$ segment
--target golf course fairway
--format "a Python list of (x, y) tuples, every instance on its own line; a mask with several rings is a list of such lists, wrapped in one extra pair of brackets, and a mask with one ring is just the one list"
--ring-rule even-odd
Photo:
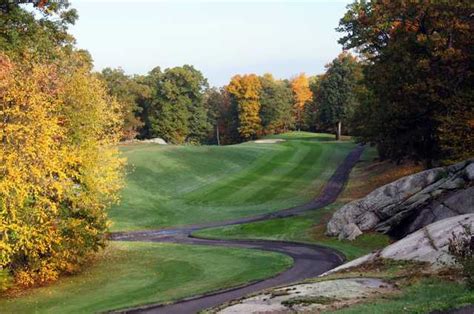
[(286, 140), (273, 144), (261, 144), (250, 142), (227, 146), (183, 146), (148, 144), (128, 144), (121, 147), (129, 165), (126, 186), (123, 191), (121, 204), (110, 209), (109, 216), (113, 222), (112, 231), (144, 230), (179, 226), (231, 219), (265, 213), (305, 203), (317, 195), (322, 187), (355, 144), (349, 141), (335, 142), (332, 135), (301, 132), (293, 132), (273, 137)]

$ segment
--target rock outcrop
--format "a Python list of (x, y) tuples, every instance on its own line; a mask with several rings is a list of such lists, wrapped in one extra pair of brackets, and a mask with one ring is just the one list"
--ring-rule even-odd
[(474, 213), (474, 159), (449, 166), (436, 168), (409, 175), (375, 190), (363, 198), (347, 204), (335, 212), (328, 224), (326, 234), (330, 236), (340, 236), (338, 238), (353, 239), (364, 231), (373, 230), (393, 235), (400, 238), (429, 224), (446, 218), (469, 213)]
[(377, 258), (381, 258), (399, 260), (410, 260), (423, 262), (427, 262), (436, 267), (452, 264), (452, 258), (448, 252), (448, 243), (453, 233), (458, 234), (462, 233), (466, 224), (474, 231), (474, 214), (465, 214), (441, 220), (427, 226), (386, 247), (379, 251), (366, 255), (335, 268), (324, 274), (325, 275), (345, 269), (358, 266), (371, 261)]
[(160, 138), (150, 138), (152, 139), (147, 139), (141, 140), (135, 139), (123, 141), (122, 140), (121, 144), (125, 144), (142, 143), (150, 143), (162, 145), (167, 145), (167, 143), (164, 139)]
[(234, 303), (208, 312), (214, 313), (216, 312), (221, 314), (240, 313), (318, 313), (325, 310), (334, 310), (363, 301), (367, 301), (367, 298), (375, 297), (396, 291), (395, 287), (389, 283), (377, 278), (348, 278), (346, 279), (340, 279), (330, 280), (313, 283), (298, 284), (286, 287), (269, 290), (250, 297), (244, 298)]

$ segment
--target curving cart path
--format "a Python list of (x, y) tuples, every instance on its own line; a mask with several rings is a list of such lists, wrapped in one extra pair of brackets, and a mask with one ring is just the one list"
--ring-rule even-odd
[(176, 228), (144, 231), (111, 233), (110, 240), (123, 241), (170, 242), (175, 243), (216, 246), (222, 246), (255, 249), (277, 252), (291, 256), (294, 261), (293, 266), (274, 277), (254, 282), (241, 286), (192, 297), (170, 304), (154, 304), (121, 311), (123, 313), (195, 313), (204, 309), (221, 304), (225, 302), (240, 298), (250, 293), (276, 286), (288, 284), (317, 276), (343, 263), (344, 259), (343, 255), (332, 249), (316, 245), (279, 241), (255, 240), (215, 240), (196, 238), (191, 235), (195, 231), (211, 227), (219, 227), (293, 216), (299, 215), (308, 211), (321, 208), (334, 202), (343, 189), (352, 168), (356, 164), (364, 149), (363, 145), (358, 147), (351, 151), (326, 184), (319, 196), (306, 204), (285, 209), (276, 212), (231, 220)]

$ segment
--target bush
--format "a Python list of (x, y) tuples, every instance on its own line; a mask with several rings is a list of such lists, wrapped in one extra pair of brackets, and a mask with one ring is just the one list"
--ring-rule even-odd
[(462, 225), (464, 231), (458, 234), (453, 232), (452, 236), (449, 240), (448, 250), (450, 254), (453, 258), (456, 264), (461, 267), (464, 278), (465, 277), (467, 285), (469, 289), (474, 289), (474, 238), (473, 231), (470, 225)]

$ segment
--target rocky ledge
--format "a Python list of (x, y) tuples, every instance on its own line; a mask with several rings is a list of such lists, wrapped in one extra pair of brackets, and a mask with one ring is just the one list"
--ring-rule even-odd
[(218, 308), (211, 309), (208, 313), (218, 313), (222, 314), (239, 313), (317, 313), (327, 310), (334, 310), (352, 305), (362, 301), (396, 291), (395, 287), (389, 283), (376, 278), (349, 278), (329, 280), (313, 283), (306, 283), (273, 289), (227, 304)]
[(363, 198), (347, 204), (335, 212), (327, 225), (326, 235), (337, 236), (341, 239), (354, 239), (365, 231), (373, 230), (385, 233), (400, 238), (434, 222), (447, 218), (464, 214), (474, 213), (474, 159), (472, 159), (446, 167), (435, 168), (404, 177), (400, 179), (375, 190)]
[(435, 268), (451, 265), (453, 261), (451, 256), (448, 251), (449, 240), (453, 234), (459, 235), (463, 232), (465, 227), (473, 228), (474, 224), (474, 214), (465, 214), (441, 220), (427, 226), (384, 248), (380, 250), (351, 261), (329, 271), (322, 276), (361, 265), (379, 258), (397, 260), (408, 260), (429, 263)]

